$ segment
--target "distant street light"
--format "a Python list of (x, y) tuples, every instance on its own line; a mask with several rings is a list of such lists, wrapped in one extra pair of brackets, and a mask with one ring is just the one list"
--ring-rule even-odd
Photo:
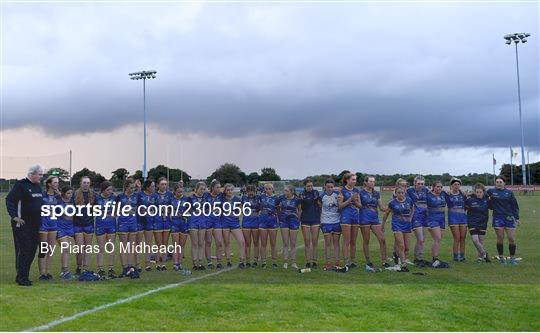
[(145, 83), (146, 79), (155, 79), (157, 71), (153, 70), (148, 71), (142, 71), (138, 72), (130, 73), (129, 74), (131, 80), (143, 80), (143, 100), (144, 134), (143, 133), (144, 139), (144, 151), (143, 172), (143, 179), (146, 180), (147, 176), (147, 142), (146, 119), (146, 104), (145, 87)]
[(511, 45), (513, 41), (515, 45), (516, 63), (517, 77), (518, 97), (519, 113), (519, 117), (521, 132), (521, 148), (522, 170), (522, 184), (525, 185), (527, 184), (527, 178), (525, 161), (524, 140), (524, 132), (522, 118), (521, 98), (520, 91), (519, 63), (518, 56), (518, 47), (517, 47), (519, 43), (527, 43), (527, 38), (531, 35), (528, 33), (516, 33), (512, 34), (508, 34), (504, 36), (505, 44)]

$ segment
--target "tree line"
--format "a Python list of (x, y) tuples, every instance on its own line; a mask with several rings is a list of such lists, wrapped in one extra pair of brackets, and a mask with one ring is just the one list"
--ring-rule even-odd
[[(215, 178), (223, 184), (230, 183), (240, 186), (248, 184), (256, 184), (262, 181), (278, 181), (282, 180), (273, 167), (264, 167), (258, 172), (246, 173), (233, 163), (225, 163), (217, 168), (214, 172), (205, 179), (195, 179), (185, 171), (177, 168), (168, 168), (164, 165), (158, 165), (148, 171), (148, 178), (156, 180), (162, 177), (168, 178), (170, 182), (175, 183), (182, 180), (186, 186), (193, 186), (195, 182), (202, 180), (209, 182)], [(108, 179), (99, 173), (84, 167), (72, 175), (71, 182), (75, 186), (80, 183), (81, 178), (86, 176), (90, 178), (95, 187), (99, 186), (103, 181), (108, 180), (112, 182), (114, 187), (121, 188), (128, 177), (143, 180), (142, 170), (136, 170), (132, 175), (126, 168), (119, 168), (111, 172), (112, 176)], [(471, 173), (464, 175), (452, 175), (445, 173), (441, 175), (429, 174), (424, 176), (428, 186), (438, 179), (447, 185), (453, 176), (461, 179), (463, 185), (473, 185), (478, 182), (493, 186), (493, 173)], [(366, 175), (375, 176), (377, 185), (388, 186), (395, 185), (396, 181), (401, 178), (412, 184), (416, 174), (399, 174), (387, 175), (356, 172), (360, 184)], [(313, 180), (315, 186), (323, 186), (327, 179), (333, 179), (336, 183), (340, 183), (344, 174), (350, 171), (343, 170), (336, 174), (326, 174), (312, 175), (302, 179), (289, 179), (288, 182), (295, 186), (302, 186), (305, 179), (309, 177)], [(52, 168), (47, 171), (47, 175), (53, 175), (58, 176), (62, 184), (69, 184), (70, 179), (68, 170), (60, 168)], [(527, 173), (530, 167), (531, 184), (540, 184), (540, 161), (527, 166)], [(522, 173), (521, 166), (513, 165), (513, 184), (522, 185)], [(507, 179), (507, 184), (511, 184), (511, 164), (503, 164), (500, 169), (500, 174)], [(13, 184), (16, 180), (9, 180), (0, 180), (0, 188), (4, 189), (9, 183)]]

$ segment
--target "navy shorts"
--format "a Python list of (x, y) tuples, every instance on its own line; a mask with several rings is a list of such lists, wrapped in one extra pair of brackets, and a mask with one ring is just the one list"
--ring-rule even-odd
[(116, 225), (116, 220), (113, 216), (108, 218), (104, 219), (97, 218), (96, 221), (95, 232), (96, 236), (100, 236), (106, 234), (112, 234), (116, 233), (117, 226)]
[(291, 230), (298, 230), (299, 228), (299, 224), (300, 224), (297, 217), (295, 216), (280, 216), (279, 221), (279, 225), (281, 229), (287, 228)]
[(350, 214), (349, 213), (345, 214), (342, 214), (340, 218), (340, 223), (346, 225), (359, 225), (359, 217), (358, 213), (354, 214)]
[(392, 232), (397, 233), (397, 232), (404, 233), (410, 233), (412, 229), (412, 224), (405, 221), (392, 221)]
[(359, 225), (361, 226), (365, 226), (378, 225), (382, 223), (379, 220), (377, 211), (372, 210), (367, 208), (364, 208), (360, 210), (359, 215)]
[(218, 229), (239, 229), (240, 227), (240, 223), (239, 219), (231, 218), (224, 218), (220, 220), (217, 230)]
[(515, 221), (516, 220), (512, 217), (508, 217), (499, 215), (493, 215), (493, 219), (492, 222), (493, 228), (503, 228), (512, 229), (516, 228)]
[(93, 234), (94, 232), (94, 225), (92, 224), (93, 225), (81, 226), (75, 226), (74, 224), (74, 233), (77, 234), (82, 233), (89, 234)]
[(458, 225), (467, 225), (467, 215), (463, 213), (451, 212), (450, 210), (448, 213), (448, 224), (449, 226)]
[(203, 216), (191, 216), (189, 219), (189, 230), (194, 230), (209, 229), (208, 227), (207, 218)]
[(155, 218), (148, 216), (139, 216), (137, 219), (139, 232), (140, 231), (152, 231), (153, 229), (153, 219)]
[(186, 220), (182, 219), (172, 219), (171, 224), (171, 233), (181, 233), (185, 234), (189, 233), (189, 224)]
[(169, 231), (171, 228), (171, 224), (169, 219), (164, 219), (160, 217), (156, 217), (154, 220), (153, 227), (153, 231), (159, 232), (162, 231)]
[(260, 215), (259, 218), (259, 228), (262, 229), (276, 229), (278, 228), (278, 224), (277, 219), (275, 215)]
[(321, 230), (323, 234), (341, 234), (341, 224), (339, 223), (330, 223), (332, 224), (325, 223), (321, 223), (320, 226)]
[(443, 213), (441, 217), (441, 215), (429, 215), (427, 216), (427, 220), (428, 228), (436, 228), (438, 227), (442, 229), (445, 229), (445, 218)]
[(58, 221), (57, 219), (53, 220), (48, 217), (46, 218), (42, 218), (39, 231), (42, 232), (53, 232), (58, 230)]
[(428, 227), (427, 220), (425, 213), (417, 214), (416, 213), (413, 215), (412, 224), (412, 229), (420, 228), (423, 227), (427, 228)]
[(122, 223), (119, 223), (118, 226), (118, 233), (135, 233), (139, 231), (137, 223), (133, 222), (126, 222)]
[(301, 225), (306, 226), (318, 226), (320, 224), (320, 220), (307, 221), (303, 220), (302, 220)]
[(74, 237), (74, 232), (73, 221), (69, 220), (58, 219), (57, 221), (58, 225), (57, 239), (60, 239), (66, 237)]
[(258, 229), (259, 227), (259, 217), (257, 216), (245, 216), (242, 221), (242, 228), (247, 229)]

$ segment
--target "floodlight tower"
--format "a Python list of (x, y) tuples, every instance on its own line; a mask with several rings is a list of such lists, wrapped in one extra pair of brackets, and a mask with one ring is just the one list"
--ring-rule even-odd
[(516, 61), (517, 81), (518, 95), (519, 117), (521, 133), (521, 149), (522, 171), (522, 184), (525, 185), (527, 184), (526, 179), (527, 179), (526, 170), (525, 160), (524, 141), (524, 132), (522, 118), (521, 98), (520, 89), (519, 65), (518, 52), (518, 43), (527, 43), (527, 38), (531, 35), (528, 33), (514, 33), (512, 34), (508, 34), (504, 36), (505, 44), (510, 45), (514, 42), (515, 46)]
[(145, 83), (146, 79), (155, 79), (157, 71), (153, 70), (144, 71), (129, 73), (130, 79), (133, 80), (143, 80), (143, 118), (144, 128), (143, 132), (144, 140), (144, 151), (143, 172), (143, 179), (146, 180), (147, 178), (147, 141), (146, 118), (146, 104)]

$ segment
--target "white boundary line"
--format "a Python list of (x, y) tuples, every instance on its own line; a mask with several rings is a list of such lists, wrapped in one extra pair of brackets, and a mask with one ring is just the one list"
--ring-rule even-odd
[[(169, 284), (164, 286), (149, 290), (145, 292), (124, 298), (111, 303), (104, 304), (75, 314), (71, 316), (58, 319), (43, 325), (34, 327), (24, 330), (28, 332), (47, 330), (53, 327), (64, 323), (111, 307), (132, 301), (158, 292), (169, 289), (203, 279), (209, 277), (214, 276), (236, 269), (237, 265), (235, 267), (223, 269), (215, 272), (192, 278), (180, 282)], [(296, 247), (296, 251), (303, 249), (305, 246), (304, 244)], [(318, 240), (319, 244), (324, 238)], [(281, 248), (280, 254), (284, 251)]]
[(236, 268), (237, 267), (228, 268), (215, 272), (196, 277), (191, 278), (183, 281), (162, 286), (158, 288), (152, 289), (142, 293), (133, 295), (123, 299), (118, 300), (114, 302), (101, 305), (88, 310), (77, 313), (71, 316), (58, 319), (50, 322), (44, 325), (38, 326), (25, 330), (26, 331), (36, 331), (47, 330), (55, 326), (81, 317), (87, 315), (109, 308), (114, 306), (132, 301), (158, 292), (176, 287), (200, 280), (209, 277), (221, 274), (227, 272)]

